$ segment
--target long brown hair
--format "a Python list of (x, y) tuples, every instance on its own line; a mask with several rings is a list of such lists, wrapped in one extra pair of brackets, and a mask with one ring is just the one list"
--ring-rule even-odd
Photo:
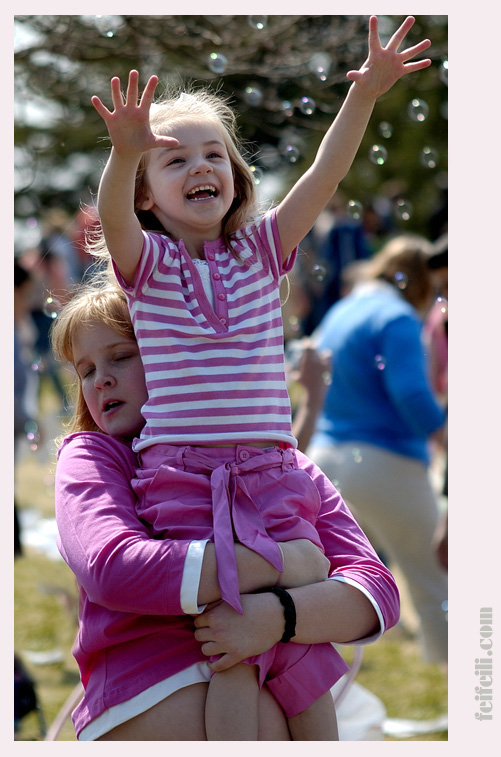
[(403, 234), (390, 239), (375, 256), (362, 267), (362, 275), (364, 279), (383, 279), (399, 289), (403, 297), (417, 309), (421, 310), (432, 302), (433, 284), (428, 265), (429, 255), (433, 248), (430, 242), (423, 237), (412, 234)]
[[(125, 294), (116, 283), (103, 276), (79, 287), (73, 297), (61, 310), (51, 327), (51, 339), (53, 351), (59, 361), (73, 365), (73, 342), (76, 331), (84, 325), (97, 322), (107, 325), (121, 335), (136, 341)], [(65, 430), (69, 433), (80, 431), (101, 431), (92, 418), (82, 393), (80, 380), (76, 376), (74, 406), (74, 413)]]

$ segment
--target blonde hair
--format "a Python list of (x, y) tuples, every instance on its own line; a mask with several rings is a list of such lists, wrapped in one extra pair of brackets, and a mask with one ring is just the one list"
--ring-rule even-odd
[[(98, 322), (110, 327), (123, 336), (135, 341), (135, 336), (125, 295), (118, 285), (110, 280), (108, 276), (102, 275), (79, 287), (73, 297), (62, 309), (51, 327), (51, 340), (54, 353), (57, 359), (64, 363), (74, 363), (73, 342), (76, 331), (83, 325)], [(79, 431), (101, 431), (92, 418), (83, 396), (80, 380), (77, 378), (75, 386), (74, 413), (65, 430), (67, 434)]]
[(361, 270), (361, 278), (368, 279), (382, 279), (399, 288), (403, 297), (419, 311), (431, 302), (433, 291), (433, 282), (428, 266), (428, 258), (432, 248), (431, 243), (421, 236), (412, 234), (403, 234), (390, 239), (373, 258), (366, 262)]
[[(166, 89), (161, 99), (152, 104), (150, 111), (150, 122), (153, 132), (162, 134), (162, 129), (168, 125), (196, 120), (210, 121), (219, 129), (228, 152), (233, 172), (234, 186), (236, 195), (230, 208), (222, 221), (222, 235), (226, 245), (231, 249), (231, 236), (255, 217), (258, 211), (257, 193), (253, 174), (243, 155), (243, 143), (240, 137), (235, 113), (228, 103), (228, 99), (206, 88), (187, 87), (189, 88), (173, 87)], [(151, 211), (145, 211), (140, 208), (146, 193), (146, 172), (148, 161), (148, 153), (143, 153), (136, 173), (134, 199), (134, 210), (144, 230), (169, 233)], [(93, 255), (101, 256), (109, 254), (106, 249), (101, 229), (95, 237), (89, 240), (89, 250)]]

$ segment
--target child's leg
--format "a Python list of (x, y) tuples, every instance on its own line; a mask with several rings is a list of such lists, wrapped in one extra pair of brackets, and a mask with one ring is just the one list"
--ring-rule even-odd
[(286, 716), (278, 703), (265, 684), (260, 690), (259, 697), (259, 720), (258, 741), (290, 741), (291, 737)]
[(295, 716), (288, 719), (288, 723), (291, 736), (293, 741), (335, 741), (339, 740), (335, 708), (331, 691), (327, 691), (309, 707), (304, 711)]
[(213, 674), (210, 681), (206, 701), (206, 729), (208, 741), (258, 741), (258, 703), (259, 691), (257, 666), (244, 663), (240, 663), (225, 671)]

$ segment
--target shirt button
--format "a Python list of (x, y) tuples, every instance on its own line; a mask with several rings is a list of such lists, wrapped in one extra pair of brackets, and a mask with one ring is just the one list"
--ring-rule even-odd
[(208, 260), (213, 261), (214, 261), (215, 257), (214, 259), (214, 254), (212, 253), (208, 253), (207, 256)]
[(226, 325), (226, 318), (222, 317), (221, 316), (220, 321), (222, 325)]
[(218, 298), (221, 302), (222, 301), (226, 300), (226, 295), (222, 293), (218, 294)]
[(249, 452), (246, 450), (241, 450), (240, 453), (240, 459), (243, 461), (247, 460), (249, 457)]
[(219, 273), (215, 273), (213, 276), (214, 280), (218, 280), (218, 282), (221, 278), (221, 275)]

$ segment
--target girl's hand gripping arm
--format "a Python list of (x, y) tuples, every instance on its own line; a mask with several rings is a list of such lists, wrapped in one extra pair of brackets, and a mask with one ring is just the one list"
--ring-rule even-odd
[(284, 261), (306, 235), (350, 168), (363, 137), (376, 100), (379, 96), (388, 91), (395, 82), (405, 74), (420, 70), (430, 65), (432, 60), (409, 61), (432, 44), (427, 39), (401, 52), (397, 51), (415, 20), (409, 15), (383, 49), (379, 38), (377, 17), (371, 16), (369, 24), (368, 57), (359, 71), (348, 71), (347, 76), (353, 83), (342, 107), (321, 143), (313, 164), (300, 179), (280, 204), (277, 211), (277, 219)]
[(93, 105), (106, 124), (113, 146), (99, 186), (98, 201), (98, 209), (107, 246), (110, 254), (127, 282), (132, 283), (143, 245), (141, 226), (134, 211), (134, 194), (136, 173), (142, 153), (157, 147), (175, 147), (179, 142), (174, 138), (157, 135), (152, 132), (149, 119), (150, 108), (158, 81), (156, 76), (151, 76), (138, 103), (138, 72), (134, 70), (129, 73), (128, 87), (125, 100), (121, 92), (119, 77), (114, 77), (111, 81), (111, 93), (114, 110), (110, 111), (97, 96), (92, 97)]

